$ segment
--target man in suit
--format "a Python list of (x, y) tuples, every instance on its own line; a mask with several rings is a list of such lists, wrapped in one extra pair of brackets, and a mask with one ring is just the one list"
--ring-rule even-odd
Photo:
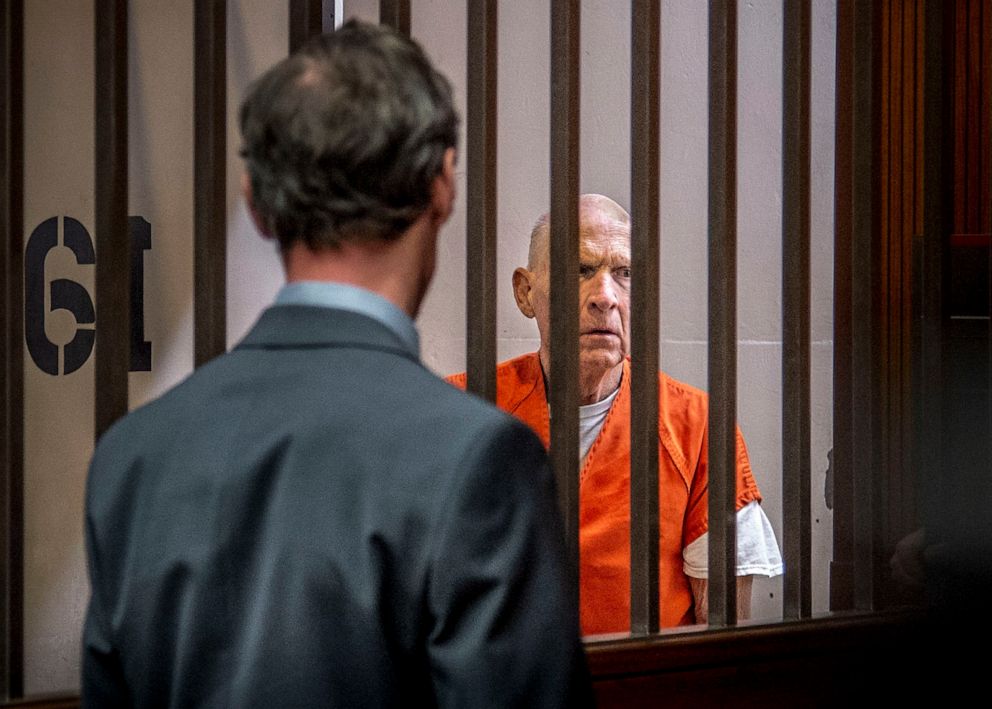
[(242, 342), (154, 402), (126, 416), (101, 439), (92, 461), (86, 499), (86, 535), (92, 591), (84, 635), (83, 699), (86, 706), (506, 706), (572, 706), (588, 698), (588, 681), (553, 486), (541, 443), (523, 424), (440, 381), (420, 363), (414, 319), (433, 274), (437, 234), (452, 210), (457, 122), (449, 85), (415, 43), (386, 28), (353, 22), (314, 41), (255, 81), (240, 109), (246, 196), (259, 231), (279, 241), (288, 284)]

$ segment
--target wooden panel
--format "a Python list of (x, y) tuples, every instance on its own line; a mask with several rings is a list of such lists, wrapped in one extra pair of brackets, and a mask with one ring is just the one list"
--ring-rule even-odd
[[(921, 688), (918, 682), (905, 682), (906, 676), (933, 676), (933, 661), (944, 649), (926, 644), (934, 635), (915, 613), (854, 615), (796, 623), (690, 633), (666, 634), (647, 639), (616, 641), (589, 646), (587, 652), (597, 703), (600, 709), (670, 706), (690, 706), (696, 709), (733, 706), (773, 707), (786, 706), (836, 706), (859, 705), (868, 700), (882, 700), (886, 706), (910, 701)], [(0, 706), (22, 709), (77, 709), (78, 697), (65, 694), (7, 703)], [(942, 690), (954, 698), (954, 685)]]
[(631, 243), (633, 272), (637, 274), (631, 298), (631, 308), (639, 320), (631, 335), (632, 374), (631, 431), (631, 581), (631, 631), (636, 634), (654, 634), (659, 627), (659, 514), (658, 445), (659, 295), (660, 83), (660, 3), (656, 0), (634, 0), (631, 21), (632, 50), (631, 63), (631, 199), (632, 210)]
[(551, 351), (555, 353), (551, 363), (549, 405), (553, 414), (551, 422), (551, 461), (557, 482), (569, 556), (577, 573), (578, 567), (579, 475), (578, 382), (578, 288), (579, 276), (578, 251), (579, 123), (580, 4), (578, 0), (551, 0), (551, 120), (550, 172), (551, 192), (550, 228)]
[(98, 438), (115, 420), (128, 412), (128, 376), (130, 361), (130, 248), (127, 215), (128, 207), (128, 174), (127, 31), (128, 4), (126, 0), (97, 0), (95, 11), (96, 60), (95, 65), (95, 156), (96, 301), (98, 322), (95, 344), (95, 433)]
[[(864, 384), (872, 394), (866, 403), (873, 408), (868, 426), (872, 466), (878, 473), (871, 519), (875, 541), (871, 553), (876, 581), (872, 604), (886, 604), (893, 598), (886, 564), (897, 542), (920, 524), (914, 468), (913, 398), (914, 346), (914, 284), (923, 265), (918, 254), (914, 266), (914, 241), (922, 230), (923, 175), (922, 94), (925, 64), (922, 60), (924, 25), (923, 3), (883, 0), (872, 23), (881, 40), (872, 46), (880, 69), (874, 84), (878, 103), (878, 128), (872, 141), (878, 158), (876, 210), (870, 236), (855, 236), (854, 249), (868, 248), (854, 261), (871, 263), (872, 275), (863, 274), (874, 287), (869, 310), (873, 324), (862, 336), (870, 338), (872, 353), (866, 365), (872, 370), (873, 381)], [(874, 244), (863, 248), (856, 240), (867, 238)], [(865, 450), (863, 446), (855, 445), (853, 451)], [(851, 334), (857, 343), (858, 333)]]
[(0, 393), (3, 399), (0, 415), (0, 697), (19, 696), (23, 690), (23, 541), (24, 405), (23, 188), (24, 149), (23, 144), (23, 0), (9, 0), (0, 11), (0, 175), (0, 183), (6, 186), (0, 192), (0, 292), (3, 304), (2, 369), (0, 373)]
[(496, 400), (497, 317), (497, 108), (498, 6), (496, 0), (470, 0), (468, 11), (467, 53), (468, 59), (466, 149), (467, 153), (466, 280), (467, 327), (466, 332), (467, 389), (492, 402)]
[(709, 16), (709, 176), (708, 209), (709, 235), (708, 377), (709, 407), (708, 413), (709, 533), (709, 623), (716, 628), (736, 624), (736, 535), (735, 514), (736, 480), (735, 472), (737, 359), (736, 344), (736, 179), (737, 0), (724, 2), (711, 2)]
[(923, 665), (921, 650), (930, 656), (921, 639), (922, 622), (913, 614), (856, 616), (656, 637), (637, 641), (620, 641), (588, 647), (588, 657), (599, 709), (614, 708), (656, 707), (661, 705), (703, 707), (752, 706), (842, 706), (860, 704), (870, 697), (895, 701), (906, 699), (918, 688), (894, 681), (908, 670)]
[(226, 250), (227, 246), (226, 199), (226, 0), (197, 0), (195, 6), (194, 31), (194, 112), (197, 118), (194, 129), (194, 362), (198, 367), (226, 351)]

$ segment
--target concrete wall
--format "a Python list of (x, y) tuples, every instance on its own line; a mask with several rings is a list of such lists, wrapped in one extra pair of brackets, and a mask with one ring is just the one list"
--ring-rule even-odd
[[(145, 336), (152, 344), (152, 371), (131, 373), (131, 405), (138, 406), (176, 383), (192, 369), (192, 1), (132, 0), (130, 24), (130, 215), (141, 215), (152, 224), (152, 248), (145, 253)], [(780, 435), (781, 0), (755, 0), (740, 5), (739, 116), (739, 414), (768, 515), (781, 530)], [(77, 687), (80, 627), (88, 592), (82, 538), (82, 494), (92, 443), (93, 358), (75, 373), (45, 375), (26, 354), (26, 689), (32, 693)], [(706, 384), (706, 5), (695, 0), (666, 0), (662, 16), (662, 362), (668, 373), (700, 387)], [(26, 2), (25, 237), (48, 217), (68, 215), (93, 228), (93, 0)], [(499, 123), (499, 273), (498, 346), (501, 358), (537, 349), (536, 328), (517, 312), (510, 293), (510, 273), (526, 259), (527, 233), (548, 202), (548, 2), (505, 0), (500, 4)], [(835, 2), (813, 3), (813, 327), (813, 481), (814, 609), (826, 610), (831, 518), (823, 503), (823, 476), (831, 440), (833, 55)], [(235, 344), (274, 295), (283, 279), (274, 247), (254, 233), (238, 191), (236, 108), (249, 81), (286, 53), (287, 8), (269, 0), (231, 0), (228, 4), (228, 151), (228, 341)], [(583, 1), (581, 190), (605, 193), (629, 205), (629, 8), (616, 0)], [(465, 360), (465, 185), (462, 159), (456, 213), (441, 235), (438, 272), (419, 320), (425, 363), (442, 375), (463, 369)], [(414, 0), (411, 30), (453, 82), (463, 117), (465, 100), (465, 3), (448, 0)], [(71, 278), (93, 291), (93, 267), (77, 264), (70, 250), (59, 246), (45, 262), (46, 279)], [(766, 619), (780, 617), (780, 578), (756, 583), (754, 615)], [(47, 337), (60, 346), (72, 338), (77, 324), (64, 310), (46, 317)], [(344, 0), (345, 14), (377, 19), (377, 0)]]

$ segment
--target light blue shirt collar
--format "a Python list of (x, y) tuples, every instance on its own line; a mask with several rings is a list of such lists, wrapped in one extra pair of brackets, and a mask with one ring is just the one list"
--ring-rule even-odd
[(371, 318), (382, 324), (398, 337), (403, 346), (419, 360), (420, 352), (419, 336), (413, 320), (403, 311), (385, 298), (363, 288), (335, 282), (313, 281), (297, 281), (283, 286), (275, 300), (275, 305), (306, 305), (341, 309), (361, 314)]

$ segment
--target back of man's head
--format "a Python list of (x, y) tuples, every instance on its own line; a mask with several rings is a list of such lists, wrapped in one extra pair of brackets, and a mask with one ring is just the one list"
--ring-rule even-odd
[(445, 151), (456, 144), (458, 123), (449, 83), (432, 65), (418, 44), (386, 27), (351, 20), (335, 32), (317, 37), (255, 81), (241, 106), (239, 119), (243, 142), (241, 151), (250, 179), (252, 208), (262, 229), (278, 239), (284, 251), (300, 240), (314, 250), (336, 246), (343, 241), (391, 239), (404, 232), (430, 204), (432, 183), (443, 167)]

